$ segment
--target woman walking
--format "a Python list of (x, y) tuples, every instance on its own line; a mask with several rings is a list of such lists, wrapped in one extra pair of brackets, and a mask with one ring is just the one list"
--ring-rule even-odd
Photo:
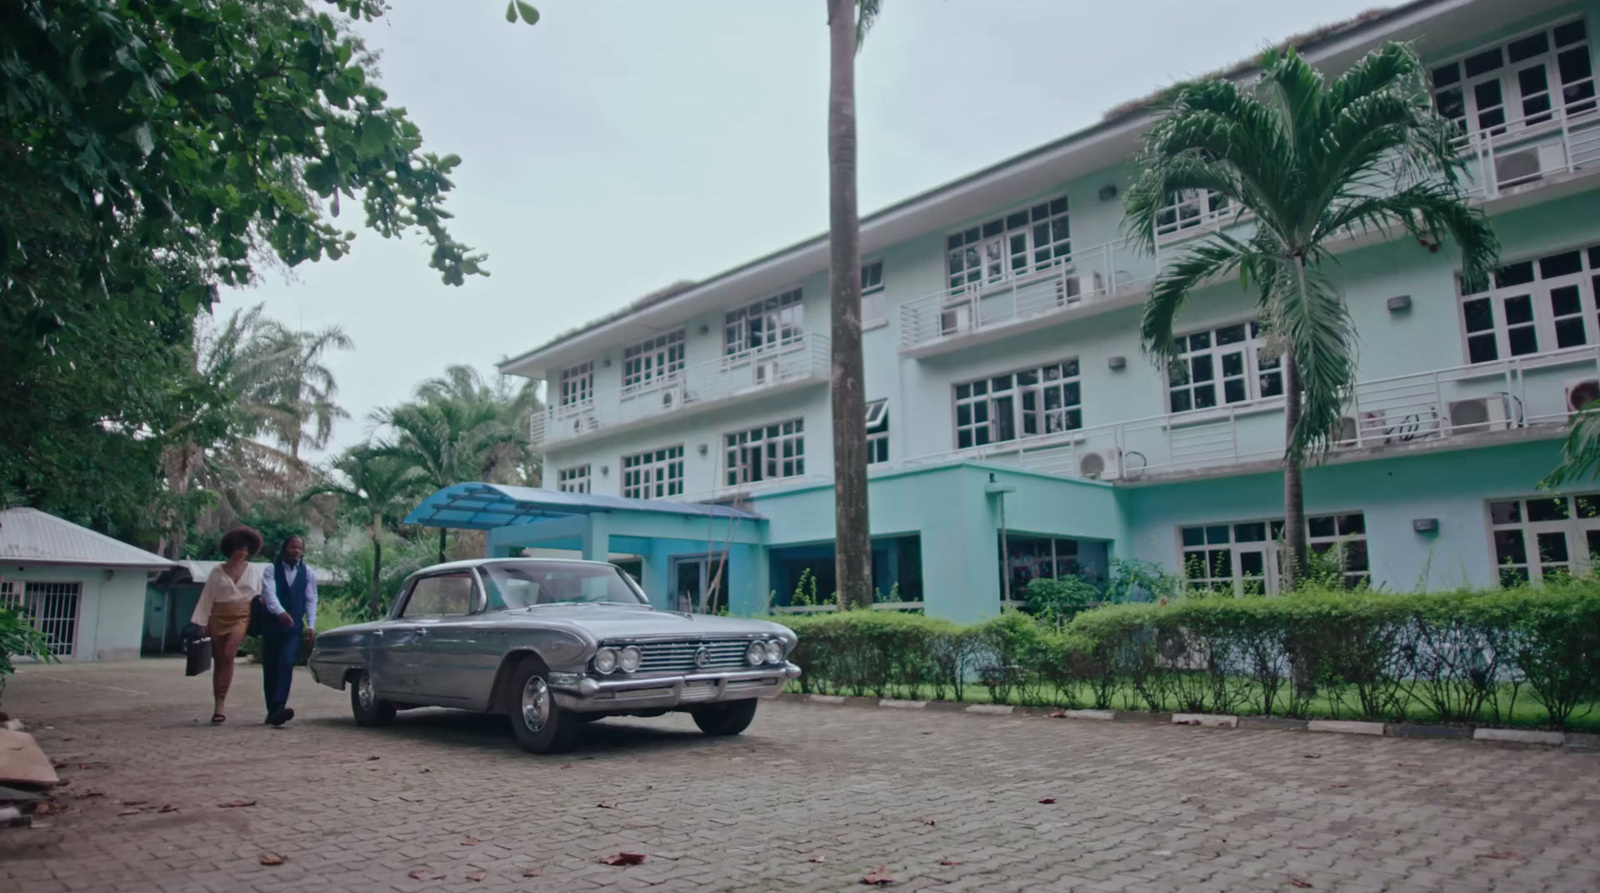
[(262, 592), (264, 565), (250, 565), (250, 559), (262, 549), (262, 536), (252, 528), (241, 526), (228, 531), (221, 540), (220, 549), (227, 559), (212, 570), (206, 580), (192, 619), (193, 623), (205, 627), (212, 640), (214, 707), (211, 723), (220, 724), (226, 721), (225, 702), (234, 675), (235, 657), (248, 629), (253, 599)]

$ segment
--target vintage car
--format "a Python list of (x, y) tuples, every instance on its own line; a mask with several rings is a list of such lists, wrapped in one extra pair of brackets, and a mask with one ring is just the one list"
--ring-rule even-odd
[(632, 578), (610, 563), (569, 560), (516, 558), (453, 562), (426, 568), (408, 577), (387, 619), (339, 628), (320, 634), (307, 664), (316, 682), (338, 689), (349, 687), (355, 722), (365, 726), (387, 725), (399, 710), (433, 705), (509, 715), (518, 744), (535, 753), (555, 752), (572, 746), (584, 721), (613, 715), (658, 716), (670, 711), (688, 711), (701, 731), (711, 735), (737, 735), (751, 724), (759, 698), (775, 696), (801, 670), (786, 660), (797, 640), (790, 629), (771, 622), (655, 610)]

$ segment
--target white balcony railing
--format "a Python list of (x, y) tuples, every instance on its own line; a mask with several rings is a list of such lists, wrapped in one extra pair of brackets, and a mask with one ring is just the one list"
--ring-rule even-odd
[(829, 343), (827, 336), (810, 332), (789, 343), (757, 349), (685, 367), (673, 376), (642, 387), (599, 389), (591, 399), (576, 404), (547, 406), (533, 417), (531, 435), (535, 445), (551, 446), (674, 414), (686, 414), (803, 383), (828, 382), (830, 366)]
[[(1364, 450), (1443, 446), (1464, 436), (1542, 427), (1555, 436), (1571, 415), (1572, 407), (1600, 395), (1600, 347), (1587, 347), (1357, 383), (1330, 453), (1335, 456)], [(1281, 398), (1211, 410), (1160, 416), (908, 459), (907, 467), (935, 465), (958, 459), (980, 459), (1068, 477), (1132, 481), (1152, 474), (1203, 470), (1282, 458), (1284, 447), (1283, 402)]]
[(1118, 295), (1136, 291), (1154, 279), (1155, 267), (1152, 259), (1141, 255), (1128, 240), (1123, 240), (1076, 251), (1061, 263), (1044, 270), (1014, 276), (1008, 274), (989, 282), (968, 284), (906, 302), (899, 307), (901, 350), (911, 349), (977, 332), (1005, 327), (1055, 313), (1109, 300)]
[[(1467, 162), (1468, 191), (1477, 200), (1492, 200), (1514, 190), (1600, 164), (1600, 99), (1592, 98), (1509, 121), (1504, 124), (1462, 135), (1454, 143)], [(1594, 86), (1591, 79), (1567, 87)]]

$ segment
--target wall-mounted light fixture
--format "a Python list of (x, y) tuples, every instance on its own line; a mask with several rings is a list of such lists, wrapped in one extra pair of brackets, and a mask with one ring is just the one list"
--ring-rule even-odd
[(1412, 305), (1412, 300), (1410, 295), (1398, 295), (1387, 299), (1386, 304), (1388, 311), (1392, 313), (1401, 313), (1409, 311)]
[(1114, 371), (1120, 371), (1126, 368), (1126, 358), (1121, 355), (1115, 355), (1108, 358), (1108, 368)]
[(1115, 198), (1118, 194), (1118, 187), (1114, 184), (1108, 184), (1100, 188), (1097, 196), (1103, 201), (1109, 201)]
[(708, 444), (702, 443), (698, 445), (697, 450), (700, 455), (703, 456), (707, 455), (709, 449)]
[(603, 464), (600, 468), (600, 472), (602, 476), (607, 476), (609, 472), (609, 467)]
[(601, 364), (602, 368), (609, 368), (611, 365), (611, 359), (609, 357), (601, 359)]
[(709, 326), (704, 324), (699, 327), (699, 334), (703, 336), (709, 334)]
[(1437, 518), (1418, 518), (1413, 520), (1413, 529), (1416, 533), (1423, 534), (1434, 534), (1438, 532), (1439, 528), (1439, 522)]

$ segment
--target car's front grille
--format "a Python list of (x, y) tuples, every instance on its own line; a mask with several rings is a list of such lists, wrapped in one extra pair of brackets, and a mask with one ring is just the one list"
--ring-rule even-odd
[[(662, 642), (640, 644), (643, 656), (639, 673), (667, 672), (690, 672), (708, 670), (743, 669), (749, 666), (746, 660), (749, 640), (726, 640), (720, 641)], [(697, 662), (697, 655), (703, 647), (707, 653), (705, 663)]]

